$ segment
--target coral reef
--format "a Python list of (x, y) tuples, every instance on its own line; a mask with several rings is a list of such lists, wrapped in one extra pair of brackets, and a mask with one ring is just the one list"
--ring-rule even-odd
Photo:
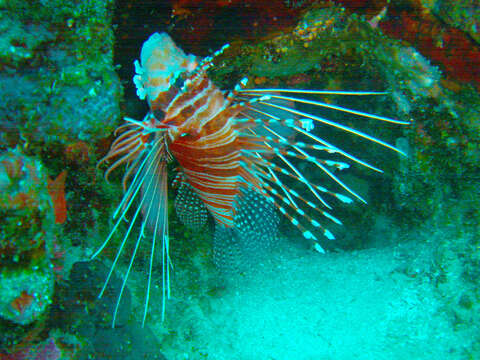
[[(205, 46), (207, 42), (211, 45), (218, 41), (218, 47), (228, 41), (225, 35), (229, 38), (240, 37), (244, 39), (254, 40), (266, 35), (271, 32), (289, 28), (293, 26), (301, 9), (306, 7), (312, 1), (294, 2), (296, 3), (280, 0), (273, 0), (269, 2), (250, 0), (219, 1), (175, 0), (172, 4), (172, 14), (175, 26), (173, 30), (182, 42), (192, 44), (195, 48), (186, 50), (201, 53), (205, 51)], [(192, 23), (197, 24), (192, 28)]]
[(1, 120), (20, 130), (21, 138), (30, 143), (49, 144), (53, 142), (65, 143), (71, 141), (95, 141), (109, 134), (119, 115), (118, 101), (121, 95), (121, 88), (112, 65), (113, 34), (110, 25), (108, 14), (109, 3), (101, 1), (63, 2), (57, 1), (39, 2), (32, 6), (28, 1), (17, 0), (0, 3), (0, 32), (1, 36), (0, 49), (0, 66), (2, 70), (0, 92), (5, 100), (0, 106)]
[[(367, 207), (359, 205), (339, 213), (346, 226), (333, 229), (339, 239), (328, 246), (330, 250), (344, 250), (383, 245), (387, 240), (377, 233), (395, 230), (405, 234), (418, 227), (418, 241), (425, 241), (436, 251), (427, 276), (436, 284), (454, 328), (473, 328), (479, 323), (479, 227), (478, 164), (480, 160), (480, 70), (479, 9), (472, 0), (338, 1), (214, 1), (176, 0), (152, 4), (128, 1), (98, 1), (13, 1), (0, 1), (0, 150), (0, 252), (0, 359), (132, 358), (133, 354), (164, 358), (158, 348), (174, 343), (181, 347), (195, 336), (195, 311), (210, 312), (209, 300), (223, 291), (212, 263), (212, 250), (207, 229), (198, 235), (181, 225), (179, 218), (171, 228), (172, 259), (175, 265), (175, 300), (167, 312), (167, 321), (161, 325), (159, 311), (150, 315), (154, 332), (137, 326), (130, 316), (143, 306), (138, 299), (144, 298), (144, 276), (138, 268), (133, 268), (130, 303), (121, 304), (117, 322), (122, 328), (108, 329), (121, 280), (114, 276), (113, 286), (101, 301), (96, 300), (108, 269), (104, 264), (77, 262), (105, 239), (112, 211), (122, 192), (119, 179), (108, 185), (94, 165), (107, 152), (113, 130), (121, 114), (122, 86), (116, 71), (130, 85), (136, 55), (142, 41), (153, 32), (168, 29), (183, 50), (203, 57), (227, 42), (232, 44), (216, 61), (208, 73), (221, 88), (232, 88), (246, 75), (249, 79), (248, 86), (387, 91), (388, 95), (368, 99), (332, 97), (324, 100), (412, 122), (410, 126), (397, 130), (368, 121), (361, 123), (339, 114), (326, 114), (329, 118), (351, 124), (381, 138), (387, 138), (408, 154), (408, 158), (397, 158), (333, 131), (329, 135), (339, 146), (361, 155), (367, 161), (380, 159), (384, 173), (381, 178), (353, 168), (344, 179), (371, 204)], [(129, 114), (143, 113), (131, 88), (125, 99)], [(123, 66), (120, 70), (113, 66), (113, 46)], [(114, 9), (118, 26), (115, 37), (111, 21)], [(160, 299), (160, 290), (154, 288), (151, 299)], [(139, 258), (149, 250), (139, 249)], [(144, 351), (155, 347), (154, 355)]]
[(111, 328), (111, 316), (117, 300), (117, 295), (122, 283), (121, 279), (114, 276), (102, 298), (97, 298), (109, 269), (97, 260), (90, 262), (76, 262), (72, 268), (68, 281), (58, 287), (56, 294), (56, 300), (52, 309), (50, 321), (66, 333), (75, 334), (77, 339), (81, 344), (81, 348), (76, 354), (76, 359), (116, 359), (121, 360), (146, 358), (151, 359), (165, 359), (161, 353), (158, 341), (149, 328), (143, 328), (138, 324), (129, 322), (132, 313), (130, 293), (128, 289), (122, 298), (122, 302), (117, 315), (117, 325), (116, 329)]
[[(36, 2), (13, 0), (0, 3), (0, 92), (2, 99), (0, 106), (0, 160), (0, 273), (0, 354), (14, 358), (49, 358), (44, 350), (54, 345), (47, 340), (57, 326), (50, 323), (50, 306), (55, 296), (57, 286), (68, 278), (72, 264), (85, 256), (85, 234), (95, 235), (104, 223), (104, 212), (110, 211), (109, 201), (104, 201), (105, 197), (111, 197), (119, 190), (114, 186), (108, 186), (97, 174), (95, 167), (98, 155), (120, 116), (121, 86), (113, 65), (113, 32), (111, 24), (112, 2), (87, 0), (83, 1), (44, 1)], [(70, 344), (64, 334), (50, 336), (62, 351), (62, 360), (74, 356), (60, 345)]]
[(43, 321), (53, 295), (55, 277), (51, 260), (54, 255), (51, 251), (55, 237), (53, 208), (47, 189), (46, 175), (44, 169), (39, 162), (25, 156), (17, 149), (0, 155), (0, 215), (2, 226), (0, 230), (0, 257), (1, 261), (0, 274), (0, 326), (2, 334), (9, 334), (0, 338), (0, 348), (13, 346), (21, 341), (28, 329), (34, 328)]
[[(412, 0), (404, 2), (392, 1), (388, 8), (388, 16), (378, 25), (387, 35), (406, 41), (424, 56), (428, 58), (437, 65), (452, 79), (473, 83), (476, 87), (480, 89), (480, 49), (479, 44), (472, 40), (472, 34), (478, 33), (475, 23), (479, 23), (478, 12), (470, 1), (423, 1)], [(466, 33), (458, 28), (459, 23), (470, 33)]]
[(457, 28), (469, 34), (476, 42), (480, 44), (480, 8), (475, 0), (438, 0), (434, 1), (430, 0), (422, 0), (422, 5), (452, 27)]
[(97, 173), (95, 166), (98, 156), (104, 151), (102, 147), (120, 117), (120, 103), (122, 89), (113, 64), (112, 1), (48, 1), (32, 3), (28, 1), (17, 0), (0, 3), (0, 32), (2, 36), (0, 66), (1, 70), (0, 93), (4, 100), (0, 106), (0, 129), (4, 130), (0, 137), (0, 148), (5, 149), (21, 145), (26, 154), (39, 157), (52, 177), (49, 188), (54, 203), (56, 222), (64, 225), (63, 241), (78, 246), (87, 232), (98, 232), (102, 222), (97, 220), (109, 209), (103, 195), (112, 196), (112, 187), (108, 187), (102, 179), (96, 180)]
[(2, 218), (4, 224), (2, 228), (0, 245), (2, 262), (11, 261), (18, 261), (22, 253), (34, 251), (45, 243), (45, 238), (50, 237), (52, 219), (50, 198), (46, 188), (46, 175), (40, 163), (24, 156), (18, 149), (4, 153), (0, 156), (1, 178), (0, 182)]
[(61, 357), (62, 355), (61, 351), (56, 344), (54, 339), (49, 339), (43, 343), (24, 349), (15, 352), (11, 354), (6, 357), (7, 360), (25, 360), (30, 359), (49, 360), (53, 360), (66, 359), (66, 357)]

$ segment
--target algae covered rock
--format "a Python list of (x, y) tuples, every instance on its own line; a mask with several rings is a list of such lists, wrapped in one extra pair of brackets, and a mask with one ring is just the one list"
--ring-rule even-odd
[(53, 39), (53, 34), (48, 31), (46, 27), (40, 24), (26, 24), (16, 17), (12, 17), (6, 12), (0, 12), (0, 32), (2, 35), (0, 38), (0, 60), (4, 65), (17, 67), (33, 61), (36, 54), (40, 51), (42, 46)]
[(438, 0), (434, 1), (430, 0), (422, 0), (423, 5), (429, 9), (444, 21), (454, 27), (461, 29), (467, 33), (478, 43), (480, 43), (480, 8), (477, 0)]
[(92, 142), (108, 135), (113, 129), (116, 121), (120, 115), (119, 103), (122, 93), (122, 88), (113, 66), (113, 33), (111, 27), (111, 1), (45, 1), (33, 2), (20, 0), (0, 3), (0, 68), (3, 72), (0, 76), (0, 91), (3, 101), (0, 107), (0, 127), (19, 129), (22, 141), (29, 143), (49, 144), (54, 143), (68, 144), (80, 140)]
[(21, 325), (27, 325), (38, 319), (45, 311), (50, 304), (54, 286), (54, 274), (50, 267), (48, 261), (45, 257), (42, 261), (33, 261), (26, 267), (22, 267), (18, 269), (4, 269), (1, 271), (0, 284), (1, 291), (0, 296), (0, 314), (2, 318)]
[(41, 250), (51, 233), (54, 220), (51, 201), (48, 193), (46, 176), (40, 163), (21, 154), (18, 149), (0, 154), (0, 215), (1, 219), (0, 238), (0, 257), (3, 265), (10, 263), (18, 263), (33, 256), (33, 252)]
[(55, 278), (54, 268), (51, 262), (52, 256), (51, 250), (55, 235), (53, 208), (47, 188), (47, 179), (43, 168), (39, 161), (34, 160), (24, 155), (18, 149), (0, 154), (0, 333), (6, 334), (0, 338), (0, 348), (9, 347), (16, 344), (23, 339), (34, 324), (44, 317), (53, 295)]

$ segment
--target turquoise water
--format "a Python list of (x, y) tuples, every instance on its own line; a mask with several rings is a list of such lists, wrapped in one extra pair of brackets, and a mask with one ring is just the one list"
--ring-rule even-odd
[[(0, 1), (0, 91), (3, 100), (0, 109), (0, 359), (169, 359), (251, 360), (394, 359), (479, 359), (479, 200), (478, 181), (480, 97), (478, 68), (480, 12), (468, 2), (437, 1), (422, 5), (372, 1), (323, 3), (316, 1), (168, 1), (153, 3), (130, 1), (49, 1)], [(224, 91), (237, 89), (229, 98), (248, 102), (265, 94), (248, 89), (296, 89), (300, 92), (274, 91), (231, 121), (244, 127), (252, 117), (257, 122), (236, 134), (260, 137), (268, 149), (242, 150), (249, 165), (240, 182), (255, 187), (255, 179), (262, 179), (263, 195), (251, 188), (234, 199), (234, 207), (222, 210), (193, 179), (178, 143), (196, 138), (195, 128), (158, 140), (177, 119), (159, 130), (158, 124), (173, 111), (166, 106), (177, 101), (177, 95), (196, 91), (195, 74), (199, 74)], [(221, 184), (209, 194), (222, 195)], [(201, 106), (193, 105), (186, 113), (196, 113)], [(312, 92), (328, 89), (328, 95)], [(210, 66), (204, 75), (201, 64)]]

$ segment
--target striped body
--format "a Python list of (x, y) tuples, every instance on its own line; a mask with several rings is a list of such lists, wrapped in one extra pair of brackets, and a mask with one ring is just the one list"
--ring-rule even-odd
[(188, 83), (188, 91), (182, 91), (174, 98), (165, 111), (164, 123), (175, 126), (168, 130), (169, 144), (169, 149), (172, 155), (178, 162), (187, 181), (194, 189), (216, 221), (227, 227), (233, 227), (234, 209), (234, 201), (239, 192), (239, 187), (242, 183), (241, 178), (249, 177), (240, 163), (242, 159), (242, 154), (240, 150), (244, 141), (236, 129), (234, 120), (242, 108), (233, 105), (216, 86), (206, 77), (205, 73), (201, 73)]
[[(162, 249), (164, 298), (169, 296), (169, 259), (167, 162), (178, 161), (180, 189), (190, 197), (178, 197), (175, 207), (192, 224), (201, 224), (205, 217), (203, 212), (197, 217), (189, 216), (189, 203), (195, 211), (204, 211), (204, 206), (216, 221), (215, 243), (227, 241), (240, 249), (259, 233), (263, 237), (270, 236), (262, 227), (274, 230), (278, 222), (274, 209), (288, 219), (319, 252), (324, 252), (315, 234), (321, 233), (328, 239), (335, 238), (320, 219), (341, 224), (329, 211), (333, 208), (329, 203), (331, 199), (345, 203), (353, 201), (349, 196), (333, 192), (313, 182), (295, 166), (299, 162), (306, 162), (331, 179), (353, 197), (366, 202), (338, 178), (335, 172), (349, 167), (348, 162), (322, 158), (332, 154), (376, 171), (381, 170), (336, 147), (314, 133), (314, 123), (336, 128), (401, 153), (401, 151), (382, 141), (352, 128), (297, 109), (294, 104), (302, 104), (339, 111), (362, 117), (400, 124), (405, 122), (321, 102), (311, 97), (326, 94), (364, 96), (384, 93), (276, 89), (247, 89), (245, 79), (232, 91), (220, 91), (208, 78), (206, 71), (212, 64), (212, 58), (207, 58), (198, 64), (192, 55), (185, 55), (166, 34), (154, 34), (143, 45), (140, 62), (135, 63), (137, 74), (134, 79), (139, 97), (148, 101), (151, 110), (142, 121), (126, 118), (127, 123), (116, 130), (119, 134), (109, 152), (101, 162), (114, 160), (105, 175), (122, 164), (127, 165), (123, 181), (125, 194), (114, 215), (116, 223), (109, 236), (93, 257), (101, 252), (129, 211), (134, 213), (129, 220), (130, 224), (120, 246), (101, 295), (104, 291), (109, 279), (136, 222), (140, 223), (140, 230), (119, 297), (121, 297), (140, 242), (148, 236), (145, 230), (152, 229), (151, 256), (144, 321), (146, 317), (155, 245), (160, 238)], [(287, 186), (293, 180), (306, 190), (301, 194)], [(113, 325), (118, 308), (119, 300), (113, 318)], [(309, 95), (300, 99), (296, 94)], [(136, 198), (140, 204), (132, 206)], [(295, 136), (300, 137), (302, 141), (296, 141)]]

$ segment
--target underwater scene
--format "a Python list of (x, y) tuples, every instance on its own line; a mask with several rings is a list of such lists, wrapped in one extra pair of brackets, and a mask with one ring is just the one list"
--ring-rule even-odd
[(474, 0), (266, 0), (37, 0), (0, 0), (0, 343), (0, 360), (135, 360), (139, 359), (192, 360), (480, 359), (480, 4)]

